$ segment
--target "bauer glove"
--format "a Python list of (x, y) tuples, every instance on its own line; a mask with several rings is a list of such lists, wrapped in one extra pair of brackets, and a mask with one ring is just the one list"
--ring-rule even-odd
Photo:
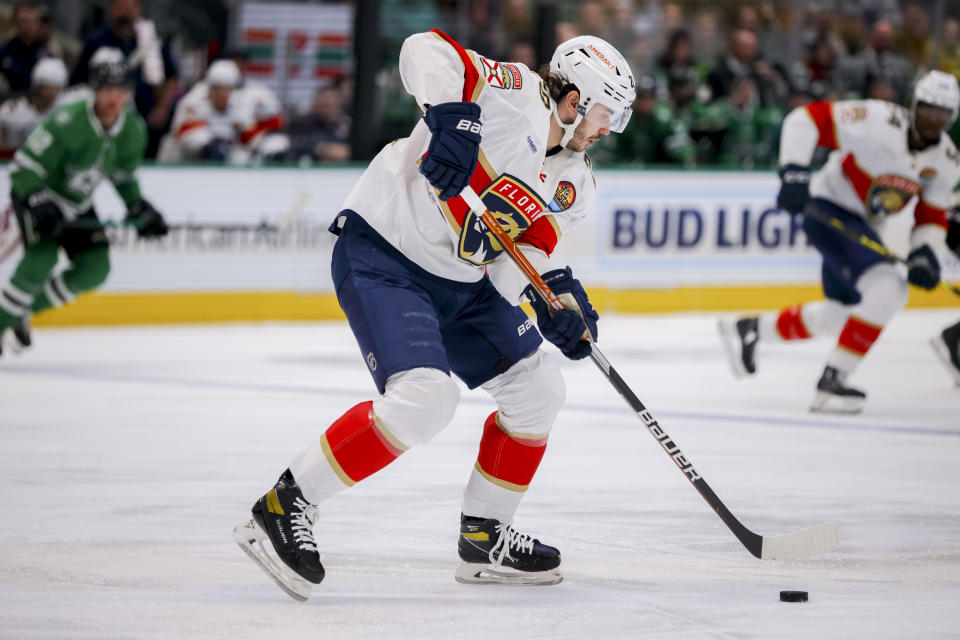
[(809, 185), (811, 174), (809, 168), (793, 164), (789, 164), (780, 169), (781, 186), (777, 198), (777, 206), (792, 214), (801, 213), (809, 198)]
[(65, 221), (64, 216), (47, 191), (37, 191), (21, 199), (15, 192), (11, 192), (11, 201), (17, 218), (20, 224), (25, 247), (33, 246), (42, 240), (48, 238), (56, 238), (63, 226)]
[(536, 292), (532, 285), (525, 287), (524, 294), (529, 300), (536, 314), (538, 327), (543, 337), (558, 347), (565, 356), (573, 360), (583, 359), (590, 354), (591, 348), (588, 338), (597, 339), (598, 333), (597, 321), (599, 317), (589, 301), (586, 293), (579, 280), (573, 278), (570, 266), (548, 272), (542, 275), (544, 281), (563, 304), (564, 309), (552, 313), (548, 305)]
[(148, 201), (142, 199), (130, 207), (126, 215), (126, 221), (136, 228), (139, 237), (144, 238), (156, 238), (164, 236), (168, 233), (169, 229), (163, 217)]
[(927, 243), (912, 250), (908, 256), (909, 267), (908, 274), (908, 281), (912, 284), (927, 290), (931, 290), (938, 286), (940, 279), (940, 265), (934, 252)]
[(470, 102), (451, 102), (436, 105), (428, 108), (424, 116), (424, 120), (432, 134), (426, 155), (422, 158), (419, 169), (433, 187), (439, 191), (439, 199), (445, 201), (457, 195), (468, 184), (477, 164), (482, 132), (479, 104)]

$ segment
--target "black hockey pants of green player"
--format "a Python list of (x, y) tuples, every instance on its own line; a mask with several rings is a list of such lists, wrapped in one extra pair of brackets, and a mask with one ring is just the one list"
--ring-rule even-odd
[[(39, 239), (33, 244), (24, 248), (24, 254), (9, 280), (0, 291), (0, 332), (14, 325), (18, 318), (25, 315), (38, 313), (70, 302), (78, 295), (97, 288), (105, 282), (110, 270), (109, 247), (104, 228), (100, 223), (94, 210), (90, 209), (72, 222), (66, 223), (57, 231)], [(66, 269), (58, 273), (54, 273), (62, 249), (71, 263)]]

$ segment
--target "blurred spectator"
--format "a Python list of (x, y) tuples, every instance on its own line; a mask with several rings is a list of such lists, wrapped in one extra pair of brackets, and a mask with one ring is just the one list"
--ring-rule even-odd
[(526, 42), (518, 42), (511, 46), (505, 57), (506, 61), (522, 63), (535, 72), (537, 68), (536, 55), (534, 47), (530, 44)]
[(669, 78), (669, 96), (667, 101), (656, 100), (655, 80), (650, 76), (640, 76), (637, 83), (637, 98), (634, 105), (634, 112), (626, 128), (621, 134), (604, 138), (597, 155), (603, 159), (602, 152), (615, 161), (633, 164), (677, 164), (689, 167), (694, 166), (696, 161), (696, 147), (689, 130), (697, 87), (696, 79), (690, 68), (676, 68)]
[(32, 131), (57, 103), (63, 89), (66, 85), (68, 73), (65, 65), (61, 60), (54, 58), (43, 58), (35, 65), (31, 74), (30, 94), (9, 99), (0, 106), (0, 158), (11, 158), (13, 154), (23, 143)]
[(841, 99), (862, 97), (866, 94), (868, 77), (873, 76), (882, 76), (889, 79), (894, 88), (894, 101), (902, 105), (908, 95), (912, 74), (911, 66), (907, 60), (892, 50), (894, 41), (893, 28), (890, 22), (885, 20), (878, 20), (871, 28), (868, 46), (859, 54), (839, 61), (836, 72), (836, 83), (837, 91)]
[(695, 64), (692, 51), (689, 33), (684, 28), (671, 33), (668, 38), (665, 51), (659, 58), (653, 70), (653, 76), (656, 82), (658, 99), (665, 100), (669, 95), (668, 79), (675, 70), (682, 69), (692, 69), (696, 74), (698, 83), (702, 80), (705, 74), (703, 67)]
[(236, 90), (242, 81), (239, 69), (231, 60), (218, 60), (211, 64), (206, 74), (204, 82), (199, 83), (178, 103), (173, 120), (173, 128), (170, 134), (164, 137), (158, 159), (165, 162), (188, 160), (207, 160), (236, 163), (244, 163), (250, 160), (252, 150), (247, 146), (256, 136), (256, 125), (251, 103), (243, 98)]
[(142, 9), (139, 0), (111, 0), (109, 11), (109, 23), (92, 34), (85, 40), (83, 48), (71, 75), (71, 84), (87, 83), (90, 59), (100, 47), (113, 47), (122, 51), (134, 72), (134, 99), (138, 111), (147, 122), (149, 137), (146, 157), (155, 157), (160, 138), (167, 128), (172, 102), (178, 88), (178, 69), (167, 44), (162, 42), (157, 33), (153, 21), (142, 18)]
[(895, 102), (895, 89), (890, 78), (882, 74), (876, 74), (872, 73), (868, 75), (864, 98), (869, 99), (883, 100), (891, 102)]
[(692, 41), (693, 57), (701, 64), (712, 65), (720, 49), (720, 35), (718, 19), (715, 13), (709, 10), (705, 10), (696, 14), (692, 31)]
[(717, 147), (705, 150), (714, 161), (727, 166), (749, 169), (776, 166), (779, 128), (783, 115), (781, 109), (775, 106), (764, 107), (760, 105), (754, 80), (747, 75), (732, 79), (729, 96), (715, 101), (709, 105), (707, 118), (713, 131), (717, 134), (710, 139)]
[(7, 91), (15, 93), (25, 93), (30, 87), (32, 70), (40, 58), (48, 56), (47, 52), (39, 38), (40, 34), (40, 16), (38, 8), (31, 2), (18, 2), (15, 6), (12, 14), (14, 30), (14, 36), (0, 47), (0, 71), (6, 81)]
[(898, 43), (896, 49), (915, 67), (925, 66), (928, 62), (925, 56), (929, 51), (930, 15), (926, 6), (914, 0), (905, 3), (903, 7), (903, 22)]
[(503, 27), (504, 35), (508, 41), (528, 40), (533, 36), (534, 21), (530, 3), (525, 0), (507, 0), (503, 3), (501, 23)]
[[(937, 68), (953, 75), (960, 80), (960, 21), (956, 18), (949, 18), (944, 21), (941, 32), (941, 36)], [(929, 50), (925, 55), (925, 59), (929, 60), (931, 53)]]
[(735, 28), (730, 32), (728, 53), (717, 61), (716, 65), (706, 77), (713, 99), (728, 95), (733, 79), (742, 76), (749, 76), (757, 88), (762, 106), (771, 106), (784, 104), (788, 92), (787, 83), (781, 72), (762, 59), (759, 53), (757, 35), (750, 30), (741, 28)]
[(298, 160), (309, 159), (321, 162), (343, 162), (349, 160), (350, 156), (349, 136), (351, 121), (342, 108), (339, 92), (335, 86), (324, 86), (316, 90), (310, 112), (293, 120), (290, 127), (293, 142), (292, 153), (294, 158)]
[(51, 11), (49, 6), (41, 4), (38, 8), (39, 16), (39, 23), (38, 40), (50, 56), (61, 59), (67, 67), (73, 67), (79, 55), (81, 43), (76, 39), (67, 37), (53, 29), (51, 22)]

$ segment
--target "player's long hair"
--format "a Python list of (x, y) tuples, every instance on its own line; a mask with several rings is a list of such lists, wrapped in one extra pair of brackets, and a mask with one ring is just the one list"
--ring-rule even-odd
[(568, 82), (564, 77), (558, 74), (551, 72), (549, 64), (543, 64), (537, 69), (537, 73), (543, 80), (553, 101), (559, 104), (565, 95), (571, 91), (578, 90), (576, 85)]

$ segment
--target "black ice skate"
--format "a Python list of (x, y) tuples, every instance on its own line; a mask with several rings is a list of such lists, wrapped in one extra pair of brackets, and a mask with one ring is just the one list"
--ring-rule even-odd
[(517, 531), (508, 524), (503, 524), (496, 520), (461, 515), (461, 526), (458, 549), (462, 562), (454, 575), (458, 582), (472, 584), (501, 583), (506, 584), (549, 585), (561, 582), (563, 578), (557, 569), (561, 560), (559, 550), (543, 544), (538, 540)]
[(750, 376), (756, 374), (755, 352), (759, 337), (758, 330), (758, 317), (745, 317), (735, 321), (722, 318), (719, 322), (719, 328), (722, 342), (729, 362), (735, 376), (739, 377)]
[(960, 322), (947, 328), (938, 336), (931, 339), (931, 345), (952, 376), (956, 385), (960, 386)]
[(18, 318), (13, 326), (0, 332), (0, 355), (5, 347), (11, 353), (18, 354), (32, 345), (30, 329), (29, 315)]
[[(288, 469), (281, 476), (275, 486), (255, 503), (252, 509), (252, 517), (249, 521), (234, 528), (234, 538), (243, 551), (253, 560), (289, 595), (298, 601), (305, 601), (309, 597), (313, 584), (319, 584), (325, 575), (313, 534), (313, 527), (317, 512), (316, 507), (305, 500), (291, 473)], [(273, 555), (263, 543), (269, 540)]]
[(859, 413), (862, 409), (867, 395), (862, 391), (846, 386), (845, 381), (846, 375), (833, 367), (827, 365), (817, 385), (817, 393), (810, 410), (814, 412), (853, 414)]

